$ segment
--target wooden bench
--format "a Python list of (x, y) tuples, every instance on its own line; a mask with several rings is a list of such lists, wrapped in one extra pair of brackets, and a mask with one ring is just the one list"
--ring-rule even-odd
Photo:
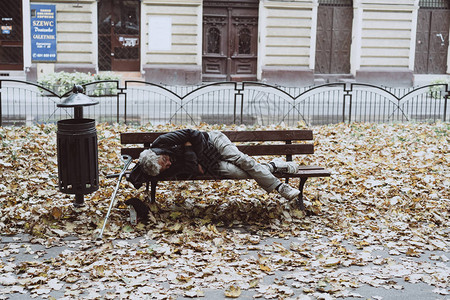
[[(305, 155), (314, 153), (314, 147), (313, 143), (308, 143), (304, 141), (313, 141), (313, 134), (311, 130), (272, 130), (270, 131), (222, 131), (232, 142), (236, 143), (239, 150), (251, 156), (285, 156), (287, 161), (292, 161), (293, 155)], [(121, 144), (126, 146), (121, 149), (121, 154), (130, 156), (134, 159), (139, 158), (139, 154), (144, 150), (150, 147), (151, 143), (160, 135), (165, 132), (143, 132), (141, 133), (121, 133)], [(290, 178), (300, 178), (300, 182), (299, 186), (300, 194), (297, 201), (300, 209), (304, 210), (303, 195), (303, 190), (305, 183), (309, 177), (325, 177), (330, 176), (330, 171), (318, 166), (307, 166), (301, 165), (297, 174), (289, 174), (279, 173), (273, 174), (279, 178), (285, 178), (287, 183)], [(175, 180), (225, 180), (230, 178), (205, 175), (201, 175), (194, 178), (190, 177), (185, 179), (181, 178)], [(159, 178), (151, 181), (151, 201), (155, 201), (156, 189), (158, 181), (174, 180), (170, 179)], [(147, 193), (150, 185), (147, 181)]]

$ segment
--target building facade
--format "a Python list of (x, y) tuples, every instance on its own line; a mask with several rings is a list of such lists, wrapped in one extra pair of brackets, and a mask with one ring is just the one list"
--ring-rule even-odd
[(416, 77), (433, 74), (448, 78), (450, 71), (449, 33), (450, 29), (450, 0), (281, 0), (41, 0), (2, 0), (0, 11), (1, 22), (0, 47), (0, 74), (4, 77), (20, 73), (28, 80), (35, 80), (43, 74), (61, 71), (78, 71), (95, 73), (105, 71), (122, 72), (140, 72), (146, 81), (167, 84), (195, 84), (211, 81), (262, 81), (271, 84), (302, 86), (343, 80), (402, 86), (413, 86)]

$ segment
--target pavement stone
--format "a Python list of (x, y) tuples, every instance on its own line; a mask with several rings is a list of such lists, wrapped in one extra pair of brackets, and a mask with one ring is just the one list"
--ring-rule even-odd
[[(13, 236), (0, 236), (0, 243), (1, 265), (4, 272), (8, 263), (20, 264), (24, 262), (42, 261), (51, 260), (67, 250), (78, 251), (83, 241), (74, 236), (63, 238), (63, 244), (47, 248), (43, 245), (34, 243), (31, 236), (24, 234)], [(412, 283), (406, 281), (400, 276), (392, 281), (392, 285), (397, 285), (398, 289), (394, 288), (387, 289), (383, 286), (375, 287), (365, 283), (359, 287), (352, 289), (353, 296), (338, 298), (346, 300), (355, 299), (414, 300), (449, 300), (450, 286), (445, 289), (449, 294), (443, 295), (434, 292), (435, 287), (422, 282)], [(282, 297), (276, 294), (274, 299), (333, 299), (326, 294), (310, 294), (308, 298), (307, 294), (303, 293), (302, 288), (296, 288), (294, 282), (291, 278), (293, 271), (277, 271), (273, 274), (265, 276), (259, 286), (270, 286), (282, 281), (293, 290), (294, 294), (289, 297)], [(449, 253), (441, 251), (425, 251), (420, 257), (412, 258), (405, 255), (390, 255), (387, 249), (380, 248), (371, 252), (372, 257), (389, 258), (395, 261), (410, 259), (417, 261), (428, 261), (432, 264), (437, 264), (446, 270), (450, 270), (450, 262), (432, 261), (429, 256), (449, 256)], [(0, 299), (47, 299), (57, 299), (64, 298), (65, 291), (69, 288), (70, 284), (65, 283), (61, 289), (42, 296), (31, 295), (29, 291), (25, 289), (20, 292), (13, 292), (6, 294), (0, 294)], [(287, 238), (266, 238), (260, 243), (268, 245), (278, 243), (288, 248), (291, 242), (298, 242), (298, 238), (294, 237)], [(226, 299), (223, 289), (205, 289), (203, 299)], [(258, 295), (258, 291), (252, 289), (243, 291), (238, 299), (253, 299), (258, 298), (267, 299)], [(240, 250), (242, 257), (257, 256), (260, 251), (256, 250)], [(374, 266), (372, 263), (366, 266), (351, 266), (346, 269), (360, 271), (364, 268), (370, 268)], [(125, 241), (129, 243), (138, 243), (143, 237)], [(193, 299), (188, 297), (180, 296), (176, 299)], [(100, 294), (105, 295), (109, 290), (103, 290)], [(9, 287), (0, 285), (0, 289), (6, 289)], [(166, 288), (170, 286), (165, 283)], [(117, 240), (113, 243), (121, 242)]]

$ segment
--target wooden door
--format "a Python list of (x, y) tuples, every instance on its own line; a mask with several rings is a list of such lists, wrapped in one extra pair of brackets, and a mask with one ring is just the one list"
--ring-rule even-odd
[(317, 28), (316, 48), (315, 67), (315, 73), (320, 74), (346, 74), (350, 73), (350, 56), (353, 14), (352, 1), (319, 1)]
[(23, 47), (22, 12), (22, 1), (12, 0), (1, 0), (0, 11), (0, 69), (5, 70), (23, 70)]
[(450, 13), (450, 9), (438, 9), (420, 8), (418, 12), (418, 16), (416, 40), (415, 63), (414, 72), (418, 74), (446, 74), (447, 66), (447, 56), (449, 44)]
[(256, 80), (257, 64), (258, 15), (258, 2), (254, 1), (248, 2), (233, 2), (204, 2), (203, 25), (203, 58), (202, 65), (203, 81), (251, 81)]
[(100, 0), (98, 4), (98, 54), (99, 70), (110, 71), (140, 71), (140, 0)]

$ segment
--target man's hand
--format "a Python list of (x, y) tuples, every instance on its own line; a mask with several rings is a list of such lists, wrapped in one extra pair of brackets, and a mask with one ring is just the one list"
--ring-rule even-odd
[(200, 174), (204, 174), (204, 171), (201, 165), (199, 163), (198, 168)]

